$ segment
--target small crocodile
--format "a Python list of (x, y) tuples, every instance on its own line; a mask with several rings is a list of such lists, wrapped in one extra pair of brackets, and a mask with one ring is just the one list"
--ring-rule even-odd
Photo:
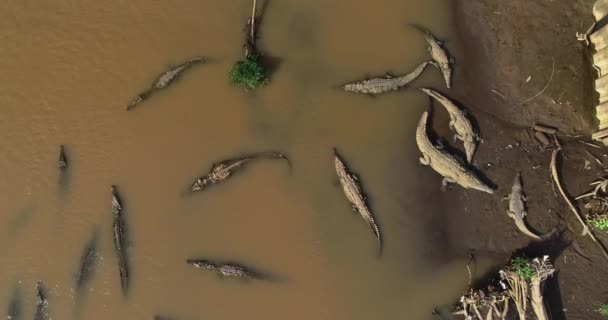
[(195, 65), (201, 63), (207, 62), (207, 59), (203, 57), (196, 57), (187, 61), (176, 66), (172, 67), (167, 71), (158, 76), (152, 84), (150, 88), (141, 93), (135, 98), (129, 104), (126, 109), (130, 110), (146, 100), (155, 92), (159, 90), (163, 89), (167, 87), (180, 77), (186, 70)]
[(289, 162), (288, 157), (279, 152), (260, 152), (262, 153), (257, 153), (246, 155), (242, 157), (225, 160), (218, 163), (213, 164), (208, 174), (197, 179), (190, 188), (192, 192), (203, 190), (209, 186), (217, 184), (230, 178), (235, 172), (243, 167), (252, 160), (261, 158), (276, 159), (285, 159)]
[(48, 318), (48, 302), (45, 291), (44, 284), (42, 281), (38, 281), (37, 286), (36, 311), (34, 316), (34, 320), (44, 320)]
[(449, 127), (452, 131), (455, 131), (454, 140), (461, 140), (464, 144), (467, 162), (471, 163), (473, 157), (477, 147), (477, 145), (480, 140), (479, 134), (474, 129), (470, 121), (467, 117), (465, 112), (461, 109), (452, 101), (437, 91), (427, 88), (420, 88), (424, 93), (441, 103), (448, 113), (450, 118)]
[(122, 212), (122, 202), (119, 197), (115, 186), (111, 186), (112, 198), (112, 211), (114, 215), (113, 228), (114, 243), (118, 261), (121, 286), (124, 295), (127, 294), (129, 283), (129, 266), (127, 252), (125, 247), (126, 243), (126, 234), (125, 221)]
[(416, 133), (416, 141), (422, 156), (419, 163), (429, 166), (442, 176), (443, 176), (442, 185), (444, 189), (447, 187), (448, 183), (455, 183), (467, 189), (471, 188), (492, 194), (495, 191), (484, 183), (470, 170), (469, 170), (461, 160), (448, 152), (441, 147), (436, 147), (430, 140), (427, 133), (427, 128), (429, 109), (423, 113), (419, 122)]
[(340, 156), (336, 148), (334, 148), (334, 159), (336, 172), (345, 195), (348, 200), (352, 205), (354, 211), (359, 213), (372, 230), (377, 239), (379, 250), (382, 250), (382, 242), (379, 228), (366, 201), (367, 199), (361, 187), (358, 176), (349, 170)]
[(349, 91), (366, 94), (380, 94), (400, 89), (413, 81), (422, 73), (430, 61), (427, 61), (422, 63), (411, 72), (408, 74), (398, 77), (384, 76), (386, 77), (378, 77), (346, 84), (342, 87), (345, 91)]
[(505, 198), (509, 200), (509, 208), (507, 211), (507, 215), (513, 219), (515, 223), (517, 228), (523, 233), (528, 236), (536, 240), (541, 240), (548, 235), (552, 234), (552, 231), (546, 235), (540, 236), (530, 231), (525, 223), (524, 219), (527, 214), (525, 206), (525, 201), (527, 200), (523, 192), (520, 173), (517, 173), (512, 188), (511, 193)]
[(98, 255), (97, 245), (98, 238), (98, 234), (96, 230), (95, 232), (86, 245), (83, 251), (80, 261), (80, 267), (76, 279), (76, 289), (79, 293), (88, 283), (91, 279), (95, 272)]
[(411, 25), (415, 28), (419, 30), (424, 33), (425, 38), (429, 46), (428, 50), (430, 53), (432, 58), (437, 64), (438, 69), (440, 70), (442, 74), (447, 87), (447, 88), (451, 88), (451, 83), (453, 63), (454, 63), (453, 58), (451, 58), (447, 50), (443, 45), (443, 43), (436, 38), (429, 30), (423, 27), (415, 25)]
[(249, 279), (263, 279), (264, 277), (261, 273), (254, 271), (249, 268), (231, 263), (215, 263), (211, 261), (202, 259), (188, 259), (187, 263), (197, 268), (213, 271), (215, 271), (219, 276), (224, 277), (238, 278)]
[(59, 155), (58, 160), (58, 167), (62, 170), (63, 170), (67, 169), (68, 165), (66, 153), (65, 154), (65, 149), (63, 145), (60, 145)]

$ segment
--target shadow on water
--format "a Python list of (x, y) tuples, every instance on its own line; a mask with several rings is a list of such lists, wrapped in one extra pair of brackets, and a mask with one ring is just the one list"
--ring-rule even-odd
[(29, 205), (17, 212), (17, 213), (10, 221), (8, 224), (8, 234), (14, 236), (24, 228), (27, 223), (29, 223), (36, 210), (37, 205)]
[(84, 304), (86, 289), (94, 277), (99, 257), (98, 241), (99, 239), (99, 227), (96, 227), (91, 237), (83, 249), (81, 257), (79, 261), (79, 266), (77, 271), (75, 274), (75, 278), (76, 286), (74, 318), (79, 320)]
[(18, 287), (14, 287), (8, 306), (7, 313), (7, 318), (13, 320), (18, 320), (22, 319), (23, 311), (23, 306), (22, 295), (21, 291)]

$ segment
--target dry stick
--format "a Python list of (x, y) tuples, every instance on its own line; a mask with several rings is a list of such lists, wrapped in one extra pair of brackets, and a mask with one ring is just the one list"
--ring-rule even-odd
[(535, 95), (524, 101), (519, 104), (522, 105), (534, 99), (542, 94), (548, 87), (552, 81), (554, 74), (555, 68), (555, 60), (556, 59), (552, 58), (552, 70), (549, 81), (547, 83), (544, 88)]
[(253, 0), (252, 14), (251, 19), (251, 29), (250, 27), (251, 34), (250, 32), (251, 41), (252, 45), (255, 45), (255, 16), (257, 0)]
[(583, 218), (579, 212), (570, 200), (566, 194), (561, 184), (557, 170), (556, 163), (557, 155), (561, 150), (561, 146), (559, 142), (554, 135), (554, 139), (556, 144), (556, 149), (552, 153), (552, 157), (550, 166), (553, 180), (554, 183), (557, 187), (562, 197), (566, 202), (571, 210), (576, 216), (583, 227), (582, 235), (589, 235), (594, 242), (599, 246), (604, 256), (608, 259), (608, 252), (604, 246), (599, 242), (593, 233), (588, 227)]

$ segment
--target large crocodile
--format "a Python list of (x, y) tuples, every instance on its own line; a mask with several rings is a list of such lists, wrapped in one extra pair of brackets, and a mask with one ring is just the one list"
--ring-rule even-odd
[(455, 183), (467, 189), (474, 189), (489, 193), (494, 193), (493, 189), (488, 186), (483, 182), (469, 169), (465, 165), (462, 161), (442, 148), (434, 146), (428, 137), (427, 128), (429, 110), (425, 110), (419, 122), (416, 133), (416, 139), (418, 147), (422, 154), (420, 161), (421, 164), (429, 166), (442, 176), (443, 176), (442, 185), (444, 189), (447, 187), (448, 183)]
[(189, 259), (185, 262), (197, 268), (213, 271), (221, 277), (226, 277), (248, 279), (263, 279), (266, 277), (264, 275), (247, 267), (242, 266), (232, 263), (216, 263), (209, 260), (201, 259)]
[(122, 202), (118, 194), (115, 186), (111, 186), (112, 198), (112, 211), (114, 215), (113, 228), (114, 244), (118, 260), (120, 280), (123, 294), (126, 295), (129, 287), (129, 267), (126, 244), (126, 235), (125, 220), (122, 211)]
[(180, 77), (183, 73), (191, 67), (197, 64), (206, 62), (208, 60), (203, 57), (196, 57), (187, 61), (176, 66), (172, 67), (167, 71), (159, 75), (156, 79), (152, 84), (150, 88), (141, 93), (135, 98), (129, 104), (126, 109), (130, 110), (149, 98), (153, 93), (159, 90), (163, 89), (167, 87)]
[(76, 289), (79, 293), (88, 283), (91, 279), (95, 272), (98, 255), (97, 244), (98, 238), (98, 234), (96, 230), (83, 250), (82, 255), (80, 261), (80, 266), (76, 278)]
[(379, 250), (382, 250), (382, 243), (380, 230), (366, 201), (366, 197), (361, 187), (358, 176), (350, 171), (340, 156), (336, 148), (334, 148), (334, 159), (336, 172), (345, 195), (348, 200), (352, 205), (354, 211), (359, 213), (372, 230), (377, 239)]
[(513, 219), (515, 223), (517, 228), (523, 233), (528, 236), (536, 240), (541, 240), (551, 235), (553, 232), (548, 233), (540, 236), (530, 231), (525, 222), (524, 219), (527, 214), (526, 210), (525, 205), (526, 198), (523, 192), (520, 173), (517, 173), (512, 188), (511, 192), (507, 198), (509, 201), (509, 208), (507, 211), (507, 215)]
[(450, 56), (447, 50), (443, 45), (443, 43), (436, 38), (429, 30), (423, 27), (415, 25), (411, 25), (414, 27), (424, 33), (425, 38), (429, 46), (428, 50), (432, 58), (437, 64), (438, 69), (440, 70), (442, 74), (447, 87), (447, 88), (451, 88), (452, 70), (454, 61)]
[(246, 164), (255, 159), (265, 158), (272, 159), (286, 159), (289, 164), (289, 159), (283, 153), (277, 152), (260, 152), (222, 161), (218, 163), (213, 164), (208, 174), (197, 179), (190, 188), (192, 192), (204, 190), (206, 188), (211, 185), (217, 184), (228, 179), (238, 170), (245, 166)]
[(449, 127), (452, 131), (455, 131), (454, 140), (458, 139), (462, 141), (464, 145), (467, 160), (470, 164), (471, 162), (477, 147), (477, 145), (480, 140), (479, 134), (475, 131), (471, 122), (467, 117), (465, 112), (461, 109), (451, 100), (435, 90), (427, 88), (421, 88), (419, 89), (440, 103), (445, 108), (448, 113), (450, 118)]
[(44, 320), (48, 318), (48, 302), (43, 282), (42, 281), (38, 281), (37, 285), (36, 306), (36, 311), (34, 316), (34, 320)]
[(389, 77), (391, 76), (380, 77), (349, 83), (343, 86), (344, 90), (358, 93), (371, 94), (379, 94), (397, 90), (405, 86), (415, 80), (424, 70), (431, 61), (425, 61), (408, 74), (398, 77)]
[(59, 155), (58, 160), (58, 167), (62, 170), (63, 170), (67, 169), (68, 165), (66, 153), (65, 154), (65, 149), (63, 145), (60, 145)]

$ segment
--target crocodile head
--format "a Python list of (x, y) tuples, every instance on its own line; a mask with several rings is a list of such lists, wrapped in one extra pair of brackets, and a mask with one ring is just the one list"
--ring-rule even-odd
[(210, 182), (208, 178), (199, 178), (191, 187), (191, 191), (200, 191), (206, 188), (206, 187)]

